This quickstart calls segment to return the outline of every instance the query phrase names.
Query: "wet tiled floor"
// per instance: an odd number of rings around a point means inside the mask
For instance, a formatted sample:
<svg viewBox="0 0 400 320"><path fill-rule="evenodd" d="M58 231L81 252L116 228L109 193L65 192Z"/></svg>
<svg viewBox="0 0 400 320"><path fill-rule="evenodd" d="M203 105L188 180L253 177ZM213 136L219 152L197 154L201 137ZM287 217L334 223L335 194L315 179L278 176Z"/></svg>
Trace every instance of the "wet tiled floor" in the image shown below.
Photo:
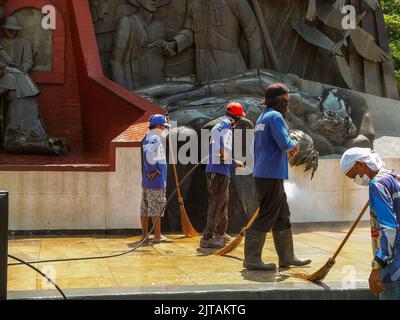
<svg viewBox="0 0 400 320"><path fill-rule="evenodd" d="M330 224L306 228L302 227L295 227L295 243L297 254L304 257L309 257L313 259L311 267L298 268L287 271L283 274L267 272L245 271L242 266L243 252L243 242L235 251L224 257L207 255L198 251L199 238L187 239L178 235L170 236L175 242L154 245L150 243L134 252L127 255L109 259L48 263L35 265L55 280L62 289L83 288L101 288L204 285L220 285L231 284L235 285L261 283L284 283L291 284L303 282L297 278L285 276L291 272L312 272L320 268L334 252L347 232L348 226ZM67 237L21 238L10 240L9 253L28 261L105 255L127 251L134 247L139 242L139 237ZM337 283L349 281L364 281L368 279L372 254L370 242L370 233L368 225L364 223L354 233L326 279L325 283ZM10 266L8 276L8 291L42 290L53 288L32 270L24 266ZM269 234L263 255L265 262L278 262L271 237ZM10 263L16 262L10 259Z"/></svg>

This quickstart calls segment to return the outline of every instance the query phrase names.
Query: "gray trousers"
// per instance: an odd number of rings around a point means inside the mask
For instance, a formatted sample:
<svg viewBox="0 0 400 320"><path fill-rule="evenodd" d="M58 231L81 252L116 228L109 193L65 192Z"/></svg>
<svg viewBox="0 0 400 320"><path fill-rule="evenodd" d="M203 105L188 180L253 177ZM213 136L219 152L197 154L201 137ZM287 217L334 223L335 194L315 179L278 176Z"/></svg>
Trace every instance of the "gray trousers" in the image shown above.
<svg viewBox="0 0 400 320"><path fill-rule="evenodd" d="M218 235L222 235L226 232L228 225L228 213L229 191L230 178L226 176L214 173L207 173L207 177L209 198L209 202L207 216L207 224L204 230L203 235L204 239L207 240L214 236Z"/></svg>

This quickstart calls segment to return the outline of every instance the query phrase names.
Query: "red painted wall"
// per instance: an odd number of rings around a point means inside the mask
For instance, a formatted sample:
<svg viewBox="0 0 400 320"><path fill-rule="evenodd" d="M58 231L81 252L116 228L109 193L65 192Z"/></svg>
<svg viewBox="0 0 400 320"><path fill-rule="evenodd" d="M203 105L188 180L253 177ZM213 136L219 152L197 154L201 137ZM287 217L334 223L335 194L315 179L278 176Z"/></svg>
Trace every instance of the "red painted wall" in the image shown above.
<svg viewBox="0 0 400 320"><path fill-rule="evenodd" d="M72 41L74 46L75 62L77 69L78 83L80 92L83 138L85 149L89 151L94 151L108 154L110 150L110 143L112 139L116 137L128 128L140 118L145 112L156 113L162 112L159 107L144 99L131 93L105 77L102 72L98 50L88 1L86 0L68 0L69 8L69 15L72 26Z"/></svg>

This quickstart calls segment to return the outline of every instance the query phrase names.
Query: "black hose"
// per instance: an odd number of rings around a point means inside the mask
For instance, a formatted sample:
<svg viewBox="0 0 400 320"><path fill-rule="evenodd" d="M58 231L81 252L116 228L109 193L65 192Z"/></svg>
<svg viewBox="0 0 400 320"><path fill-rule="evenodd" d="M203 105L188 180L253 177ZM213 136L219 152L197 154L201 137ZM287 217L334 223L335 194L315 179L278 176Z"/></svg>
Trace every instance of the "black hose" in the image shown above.
<svg viewBox="0 0 400 320"><path fill-rule="evenodd" d="M21 259L11 255L7 255L11 258L19 262L17 263L9 263L8 266L25 265L34 270L38 273L53 285L65 300L67 300L66 296L60 287L51 279L37 268L33 266L33 264L52 263L62 262L79 261L97 260L114 258L130 254L142 246L148 239L150 235L154 230L157 223L161 218L162 215L165 211L168 205L173 199L173 197L177 194L177 190L194 172L202 163L210 157L207 156L192 168L181 180L174 190L167 199L166 203L161 211L152 227L145 238L136 246L130 250L122 253L103 256L96 256L77 258L57 259L37 261L32 261L26 262ZM246 166L247 169L251 170L251 169Z"/></svg>
<svg viewBox="0 0 400 320"><path fill-rule="evenodd" d="M8 254L8 257L17 261L19 261L19 264L22 264L27 266L32 269L38 273L53 285L61 295L65 301L66 300L68 299L60 287L50 278L40 270L32 265L31 263L23 261L23 260L12 255Z"/></svg>
<svg viewBox="0 0 400 320"><path fill-rule="evenodd" d="M208 159L208 156L194 166L182 179L178 185L168 198L163 208L157 217L157 218L151 229L145 238L138 244L135 247L128 251L116 254L109 255L103 256L96 256L77 258L55 259L49 260L35 261L31 261L23 263L22 262L16 263L11 263L7 266L15 266L23 264L32 264L53 263L60 262L81 261L96 260L113 258L123 256L129 254L133 252L142 246L148 239L150 235L154 230L155 226L165 211L168 205L176 194L177 192L177 188L181 186L194 172L204 161Z"/></svg>

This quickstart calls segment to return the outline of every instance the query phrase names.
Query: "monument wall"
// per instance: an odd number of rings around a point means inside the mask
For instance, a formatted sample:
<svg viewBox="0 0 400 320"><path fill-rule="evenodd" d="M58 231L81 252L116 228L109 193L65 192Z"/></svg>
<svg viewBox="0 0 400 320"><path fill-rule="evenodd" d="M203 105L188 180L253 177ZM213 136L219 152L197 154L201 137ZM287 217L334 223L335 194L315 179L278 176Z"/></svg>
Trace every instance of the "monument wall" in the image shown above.
<svg viewBox="0 0 400 320"><path fill-rule="evenodd" d="M41 11L43 6L47 4L52 4L57 8L58 14L58 24L57 33L54 37L52 52L52 71L33 72L32 78L36 81L41 93L38 98L40 104L42 116L46 124L48 130L59 136L66 138L73 149L79 152L83 150L82 131L81 106L77 77L76 66L70 29L71 23L68 13L68 2L61 0L51 0L47 1L37 0L2 0L0 3L3 7L6 16L23 11L26 8L34 8ZM24 21L19 22L23 25Z"/></svg>

